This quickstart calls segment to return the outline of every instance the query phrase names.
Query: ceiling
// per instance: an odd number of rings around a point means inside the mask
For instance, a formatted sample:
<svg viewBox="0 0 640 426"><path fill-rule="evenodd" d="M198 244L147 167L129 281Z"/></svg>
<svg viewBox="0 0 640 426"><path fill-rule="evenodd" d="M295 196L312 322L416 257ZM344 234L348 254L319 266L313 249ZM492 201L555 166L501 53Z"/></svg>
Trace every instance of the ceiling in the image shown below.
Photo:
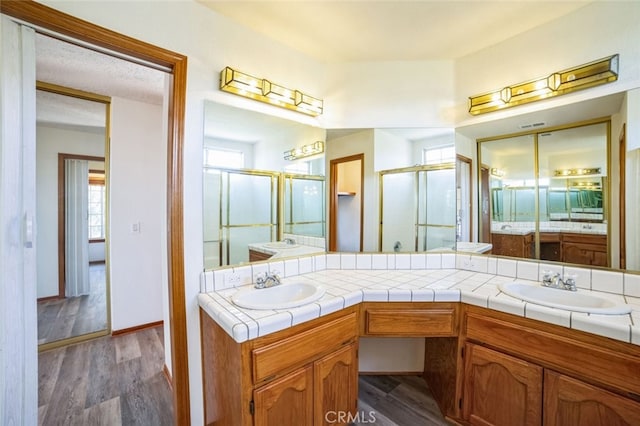
<svg viewBox="0 0 640 426"><path fill-rule="evenodd" d="M231 0L196 0L211 9L240 24L324 63L341 62L442 60L458 58L483 49L563 16L594 1L592 0L554 1L533 0L513 1L462 0L411 0L407 1L361 0L342 1L328 0L270 0L253 1Z"/></svg>
<svg viewBox="0 0 640 426"><path fill-rule="evenodd" d="M165 73L160 71L69 43L38 33L36 37L36 76L37 80L104 96L117 97L153 104L162 105ZM104 127L105 123L104 105L96 103L37 91L37 122L52 125L78 127L87 129Z"/></svg>

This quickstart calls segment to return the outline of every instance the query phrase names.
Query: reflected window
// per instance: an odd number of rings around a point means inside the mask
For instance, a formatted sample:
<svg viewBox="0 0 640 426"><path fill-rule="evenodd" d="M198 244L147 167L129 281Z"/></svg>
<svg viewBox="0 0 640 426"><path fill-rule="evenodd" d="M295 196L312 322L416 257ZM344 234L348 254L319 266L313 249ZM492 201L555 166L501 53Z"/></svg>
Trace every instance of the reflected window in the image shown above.
<svg viewBox="0 0 640 426"><path fill-rule="evenodd" d="M423 164L427 165L431 165L445 163L450 163L455 161L456 155L455 150L455 146L448 146L444 147L423 149Z"/></svg>
<svg viewBox="0 0 640 426"><path fill-rule="evenodd" d="M90 182L88 190L88 199L89 203L88 208L88 212L89 240L100 240L105 238L106 212L105 206L106 204L105 184L91 184Z"/></svg>
<svg viewBox="0 0 640 426"><path fill-rule="evenodd" d="M230 150L214 148L204 148L204 165L209 167L232 168L245 168L244 154L242 151Z"/></svg>

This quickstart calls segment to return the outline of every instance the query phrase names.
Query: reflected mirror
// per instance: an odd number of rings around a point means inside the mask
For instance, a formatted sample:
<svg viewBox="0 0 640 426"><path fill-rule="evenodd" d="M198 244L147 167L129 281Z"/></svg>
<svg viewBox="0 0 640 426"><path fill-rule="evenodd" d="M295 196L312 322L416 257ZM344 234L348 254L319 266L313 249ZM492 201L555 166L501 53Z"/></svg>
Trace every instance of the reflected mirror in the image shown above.
<svg viewBox="0 0 640 426"><path fill-rule="evenodd" d="M107 190L109 183L105 161L108 136L107 121L109 102L103 96L92 100L79 98L78 92L38 82L36 98L36 190L38 234L37 257L37 291L38 341L41 350L85 338L108 334L110 327L109 302L105 242L107 235Z"/></svg>
<svg viewBox="0 0 640 426"><path fill-rule="evenodd" d="M597 266L610 266L608 248L609 199L608 170L609 146L609 121L509 137L483 140L478 145L480 164L480 213L481 241L492 243L492 254Z"/></svg>

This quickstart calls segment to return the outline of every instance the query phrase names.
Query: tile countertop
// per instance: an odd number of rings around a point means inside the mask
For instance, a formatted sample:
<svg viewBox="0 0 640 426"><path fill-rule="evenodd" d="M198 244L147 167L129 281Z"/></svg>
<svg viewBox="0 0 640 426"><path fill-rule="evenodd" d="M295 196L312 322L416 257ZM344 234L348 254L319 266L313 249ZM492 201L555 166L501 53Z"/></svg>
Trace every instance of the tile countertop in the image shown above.
<svg viewBox="0 0 640 426"><path fill-rule="evenodd" d="M198 304L239 343L296 325L365 301L400 302L462 302L591 333L622 341L640 345L640 276L607 271L589 269L481 256L446 254L411 255L377 254L328 254L277 262L273 266L285 266L286 262L313 263L316 267L296 269L295 273L282 279L283 284L295 282L308 282L324 286L326 290L324 296L315 302L300 307L283 310L255 310L239 308L231 302L231 296L246 285L199 293ZM501 283L515 281L538 284L537 276L548 268L565 269L564 273L578 273L580 291L591 291L620 303L632 304L632 314L620 315L600 315L572 312L525 302L502 293L497 286ZM620 281L620 295L593 290L591 280L599 283L606 279L614 286ZM387 264L396 268L376 269L371 257L384 257ZM213 271L203 273L203 281L208 273L213 280ZM267 268L267 264L258 264L256 268ZM331 268L337 256L338 267ZM314 269L305 273L305 269Z"/></svg>

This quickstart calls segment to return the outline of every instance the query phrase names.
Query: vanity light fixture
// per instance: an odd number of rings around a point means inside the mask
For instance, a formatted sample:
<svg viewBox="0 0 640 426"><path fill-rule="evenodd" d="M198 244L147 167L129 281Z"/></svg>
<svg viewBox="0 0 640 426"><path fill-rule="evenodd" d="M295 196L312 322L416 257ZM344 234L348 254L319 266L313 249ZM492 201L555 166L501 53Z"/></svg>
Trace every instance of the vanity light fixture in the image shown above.
<svg viewBox="0 0 640 426"><path fill-rule="evenodd" d="M601 168L582 168L578 169L563 169L555 171L555 177L573 177L593 175L597 175L601 173Z"/></svg>
<svg viewBox="0 0 640 426"><path fill-rule="evenodd" d="M269 80L252 76L233 69L229 67L225 67L221 72L220 77L220 90L288 109L312 116L316 116L322 114L323 110L323 101L303 93L297 90L289 89L285 87L274 83Z"/></svg>
<svg viewBox="0 0 640 426"><path fill-rule="evenodd" d="M324 152L324 142L320 141L317 141L312 144L304 145L305 146L295 148L284 152L284 160L294 160L314 155L319 154Z"/></svg>
<svg viewBox="0 0 640 426"><path fill-rule="evenodd" d="M491 168L490 170L490 174L495 177L500 178L504 177L505 173L503 170L496 168Z"/></svg>
<svg viewBox="0 0 640 426"><path fill-rule="evenodd" d="M561 71L555 72L548 76L508 86L498 90L469 97L469 111L472 115L476 115L510 107L564 94L618 80L618 70L619 54L611 56Z"/></svg>
<svg viewBox="0 0 640 426"><path fill-rule="evenodd" d="M573 182L572 187L579 189L584 189L601 190L601 184L598 182Z"/></svg>

